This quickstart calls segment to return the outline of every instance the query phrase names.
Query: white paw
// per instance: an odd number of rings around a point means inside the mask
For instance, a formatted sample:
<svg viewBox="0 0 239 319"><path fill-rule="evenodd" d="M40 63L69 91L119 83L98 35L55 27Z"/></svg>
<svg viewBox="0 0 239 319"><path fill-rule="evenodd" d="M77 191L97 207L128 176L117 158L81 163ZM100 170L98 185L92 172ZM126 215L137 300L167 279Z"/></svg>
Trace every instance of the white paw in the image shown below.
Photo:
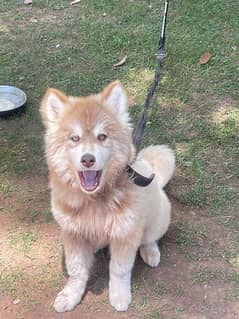
<svg viewBox="0 0 239 319"><path fill-rule="evenodd" d="M125 311L127 310L129 305L131 301L131 294L130 292L122 293L112 293L111 290L109 295L110 303L117 311Z"/></svg>
<svg viewBox="0 0 239 319"><path fill-rule="evenodd" d="M159 265L160 261L160 252L158 247L156 243L152 243L154 244L142 245L140 248L140 254L145 263L152 267L156 267Z"/></svg>
<svg viewBox="0 0 239 319"><path fill-rule="evenodd" d="M75 294L71 291L68 290L70 289L63 289L57 296L56 298L53 306L56 312L64 312L73 310L75 307L80 301L80 296Z"/></svg>

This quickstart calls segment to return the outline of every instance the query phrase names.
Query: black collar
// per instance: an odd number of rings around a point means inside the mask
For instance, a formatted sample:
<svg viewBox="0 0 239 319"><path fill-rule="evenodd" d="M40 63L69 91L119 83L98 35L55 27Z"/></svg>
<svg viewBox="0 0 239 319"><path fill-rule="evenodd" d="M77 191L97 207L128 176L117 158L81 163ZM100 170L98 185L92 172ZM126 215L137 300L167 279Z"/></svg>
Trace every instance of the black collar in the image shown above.
<svg viewBox="0 0 239 319"><path fill-rule="evenodd" d="M151 176L150 177L146 177L140 174L134 170L131 166L127 165L126 170L130 179L138 186L145 187L149 185L152 181L154 178L155 174L151 174Z"/></svg>

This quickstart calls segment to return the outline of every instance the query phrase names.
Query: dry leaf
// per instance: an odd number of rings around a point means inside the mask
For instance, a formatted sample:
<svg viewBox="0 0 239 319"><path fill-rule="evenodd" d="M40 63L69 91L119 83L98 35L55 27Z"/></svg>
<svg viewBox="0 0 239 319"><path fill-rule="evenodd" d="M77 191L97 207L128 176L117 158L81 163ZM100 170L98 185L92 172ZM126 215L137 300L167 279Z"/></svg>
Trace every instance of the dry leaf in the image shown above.
<svg viewBox="0 0 239 319"><path fill-rule="evenodd" d="M28 5L31 4L32 4L32 0L24 0L24 4Z"/></svg>
<svg viewBox="0 0 239 319"><path fill-rule="evenodd" d="M126 62L128 55L126 54L119 62L113 65L113 67L117 67L121 66Z"/></svg>
<svg viewBox="0 0 239 319"><path fill-rule="evenodd" d="M72 5L74 5L80 3L81 0L74 0L76 1L72 1L71 4Z"/></svg>
<svg viewBox="0 0 239 319"><path fill-rule="evenodd" d="M209 61L211 57L212 56L210 52L208 52L204 53L200 58L200 61L199 61L201 65L207 64Z"/></svg>

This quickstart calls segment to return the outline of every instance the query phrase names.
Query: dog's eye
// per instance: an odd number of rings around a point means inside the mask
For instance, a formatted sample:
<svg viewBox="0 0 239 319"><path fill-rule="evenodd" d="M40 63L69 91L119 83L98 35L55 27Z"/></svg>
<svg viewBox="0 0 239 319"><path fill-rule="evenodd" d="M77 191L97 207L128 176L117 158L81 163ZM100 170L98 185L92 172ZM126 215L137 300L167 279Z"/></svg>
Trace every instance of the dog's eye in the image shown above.
<svg viewBox="0 0 239 319"><path fill-rule="evenodd" d="M99 141L105 141L107 137L107 135L103 134L99 134L97 138Z"/></svg>
<svg viewBox="0 0 239 319"><path fill-rule="evenodd" d="M73 135L69 138L72 140L70 141L77 142L81 139L80 138L78 135Z"/></svg>

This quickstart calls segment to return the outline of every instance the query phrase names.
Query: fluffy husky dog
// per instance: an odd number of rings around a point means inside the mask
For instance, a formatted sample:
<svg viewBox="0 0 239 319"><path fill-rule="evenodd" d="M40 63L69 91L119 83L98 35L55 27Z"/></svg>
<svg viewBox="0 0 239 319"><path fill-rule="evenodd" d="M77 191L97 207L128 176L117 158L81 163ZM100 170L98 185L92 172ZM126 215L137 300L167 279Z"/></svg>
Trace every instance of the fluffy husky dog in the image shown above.
<svg viewBox="0 0 239 319"><path fill-rule="evenodd" d="M57 312L71 311L81 300L85 290L95 252L108 244L111 256L110 265L109 299L112 306L119 311L126 311L131 301L131 272L138 248L144 263L156 268L160 261L160 252L156 241L164 235L169 226L171 205L163 189L173 174L175 165L175 159L172 150L164 145L149 146L141 151L135 160L135 153L131 138L132 129L129 121L128 106L128 97L118 80L107 86L100 94L83 97L68 97L56 89L48 89L42 101L40 112L46 129L45 137L47 162L49 168L52 212L62 231L66 266L69 278L63 290L58 293L53 306ZM155 172L155 177L149 186L143 187L135 185L126 172L126 168L129 163L133 163L132 167L141 174L148 176Z"/></svg>

